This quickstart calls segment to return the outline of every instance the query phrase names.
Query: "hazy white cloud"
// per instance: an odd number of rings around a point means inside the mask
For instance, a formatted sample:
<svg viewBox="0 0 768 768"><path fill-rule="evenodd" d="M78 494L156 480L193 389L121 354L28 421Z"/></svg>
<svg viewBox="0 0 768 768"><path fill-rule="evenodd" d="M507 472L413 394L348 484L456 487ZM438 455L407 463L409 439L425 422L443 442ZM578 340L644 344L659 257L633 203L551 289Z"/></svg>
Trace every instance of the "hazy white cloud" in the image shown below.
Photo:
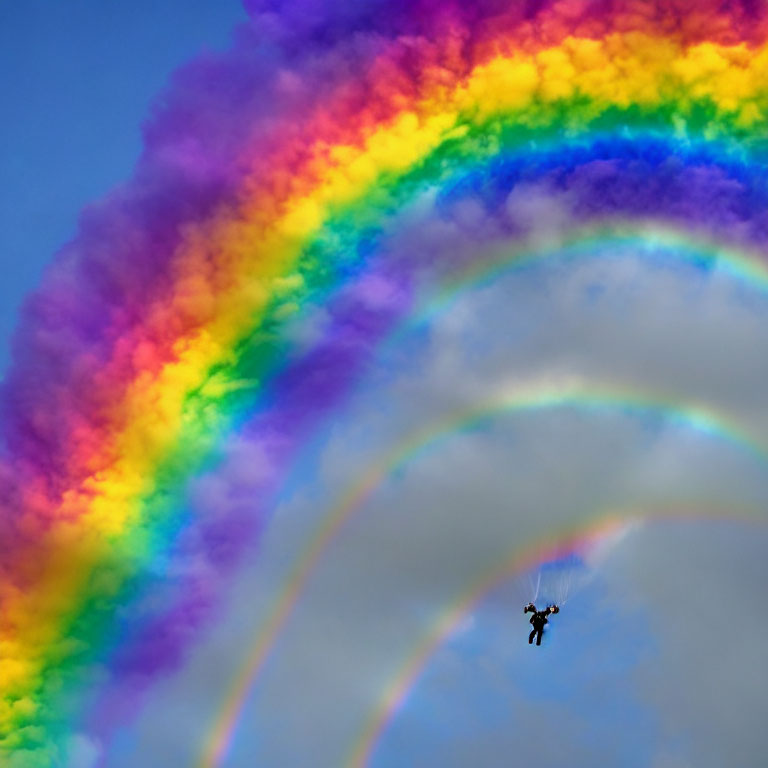
<svg viewBox="0 0 768 768"><path fill-rule="evenodd" d="M657 515L676 507L763 509L768 502L765 466L753 452L660 415L612 409L544 408L526 413L505 413L433 443L388 477L325 552L250 699L227 766L338 766L387 684L441 611L492 563L615 509ZM546 260L470 288L385 345L359 390L307 456L260 543L258 556L234 589L226 615L179 676L163 684L113 765L138 765L146 754L180 766L192 761L201 741L185 737L188 731L205 734L307 537L367 467L396 450L405 436L434 423L447 425L457 412L495 399L500 391L536 382L615 386L713 410L768 445L764 388L768 367L768 300L729 276L624 247L613 253ZM733 524L680 523L639 526L602 553L596 575L554 620L549 644L543 649L528 648L521 584L506 586L478 606L453 641L438 652L408 705L385 734L375 765L495 765L530 761L543 766L608 764L674 766L755 765L767 751L759 723L764 714L766 624L755 604L763 608L765 534ZM567 202L528 195L509 201L505 221L489 222L482 209L468 205L451 225L439 221L422 232L424 253L439 252L459 265L483 227L485 243L510 226L531 229L532 240L553 248L569 218ZM237 481L251 452L239 448L230 473ZM226 493L226 487L200 485L199 503ZM610 725L618 715L637 724L633 730ZM543 219L554 223L539 234L534 230Z"/></svg>

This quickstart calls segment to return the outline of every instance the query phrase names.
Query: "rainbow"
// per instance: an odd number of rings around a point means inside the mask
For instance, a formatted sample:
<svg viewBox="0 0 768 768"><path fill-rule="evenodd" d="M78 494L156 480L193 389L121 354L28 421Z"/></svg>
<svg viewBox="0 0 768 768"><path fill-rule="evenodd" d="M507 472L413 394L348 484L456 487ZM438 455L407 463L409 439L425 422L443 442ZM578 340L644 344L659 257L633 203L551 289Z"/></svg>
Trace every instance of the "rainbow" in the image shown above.
<svg viewBox="0 0 768 768"><path fill-rule="evenodd" d="M647 221L620 222L610 220L572 229L550 249L523 245L483 254L463 273L452 275L449 282L436 292L437 296L428 305L416 310L408 320L407 328L431 321L448 309L463 292L483 284L491 283L506 274L532 267L547 259L557 259L564 262L590 258L613 258L618 253L641 253L649 259L659 255L665 264L674 261L711 271L718 271L762 294L768 293L768 269L758 252L728 248L721 243L666 226L663 222Z"/></svg>
<svg viewBox="0 0 768 768"><path fill-rule="evenodd" d="M768 452L737 426L707 410L681 407L668 399L645 397L630 390L605 386L588 388L568 381L558 385L536 382L525 387L510 388L489 401L456 412L408 436L401 444L366 468L323 518L294 563L251 645L251 650L243 664L237 669L221 710L202 750L199 768L214 768L222 764L233 741L244 706L283 630L324 555L342 531L392 475L457 434L465 432L505 415L532 413L546 409L575 409L580 412L611 411L641 418L651 416L661 419L665 425L693 431L744 453L761 467L768 466ZM512 572L506 558L502 566L494 565L477 582L487 586L478 591L476 583L464 596L483 594L501 579L519 571L523 564L530 567L551 554L589 549L587 541L572 533L564 533L559 543L552 541L516 555ZM464 607L457 614L455 606L438 620L438 636L442 638L475 601L462 599L456 604ZM611 516L606 528L613 530L617 520ZM606 534L601 528L595 534Z"/></svg>
<svg viewBox="0 0 768 768"><path fill-rule="evenodd" d="M363 768L370 764L389 727L394 721L440 648L451 639L469 616L501 586L543 561L563 551L584 553L589 558L591 551L607 548L631 532L638 523L651 524L679 520L737 520L746 525L765 525L766 519L761 510L731 507L727 511L699 502L658 507L648 506L601 512L577 529L562 533L559 538L539 543L528 551L511 553L508 557L491 564L448 605L442 607L389 678L349 748L342 764L347 768Z"/></svg>
<svg viewBox="0 0 768 768"><path fill-rule="evenodd" d="M114 727L134 714L153 681L176 667L212 614L235 567L269 521L276 495L300 449L353 391L379 345L431 295L473 273L472 253L409 244L403 215L427 199L429 220L460 227L482 253L520 253L537 241L531 224L508 209L517 189L569 200L569 221L594 228L592 244L617 235L599 227L632 228L641 240L643 221L686 238L702 268L730 264L735 278L764 283L768 188L764 171L768 106L768 11L754 2L661 2L540 0L502 4L496 0L336 3L247 0L252 22L240 28L228 53L194 62L180 72L145 131L146 148L131 180L84 215L78 236L61 250L23 311L2 393L3 442L0 471L0 760L22 759L30 766L62 763L71 730L87 726L107 747ZM189 491L201 476L217 477L223 489L210 509ZM494 225L494 238L461 222L460 211L471 200ZM246 477L232 469L238 460L259 468ZM327 320L316 329L313 319L319 309ZM304 324L314 334L293 333Z"/></svg>

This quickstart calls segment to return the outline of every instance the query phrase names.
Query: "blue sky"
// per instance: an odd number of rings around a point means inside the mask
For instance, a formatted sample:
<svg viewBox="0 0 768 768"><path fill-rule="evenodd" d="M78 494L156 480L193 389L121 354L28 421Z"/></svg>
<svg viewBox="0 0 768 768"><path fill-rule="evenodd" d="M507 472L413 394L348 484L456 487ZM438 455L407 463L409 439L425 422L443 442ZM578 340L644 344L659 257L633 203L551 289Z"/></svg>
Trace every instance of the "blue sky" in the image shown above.
<svg viewBox="0 0 768 768"><path fill-rule="evenodd" d="M76 233L79 210L128 177L141 149L141 126L151 103L175 68L203 50L225 48L234 24L246 17L239 0L133 0L126 2L111 0L4 0L0 7L0 98L5 115L0 124L0 267L3 277L0 287L0 371L7 367L10 339L21 300L38 282L43 269L58 248Z"/></svg>

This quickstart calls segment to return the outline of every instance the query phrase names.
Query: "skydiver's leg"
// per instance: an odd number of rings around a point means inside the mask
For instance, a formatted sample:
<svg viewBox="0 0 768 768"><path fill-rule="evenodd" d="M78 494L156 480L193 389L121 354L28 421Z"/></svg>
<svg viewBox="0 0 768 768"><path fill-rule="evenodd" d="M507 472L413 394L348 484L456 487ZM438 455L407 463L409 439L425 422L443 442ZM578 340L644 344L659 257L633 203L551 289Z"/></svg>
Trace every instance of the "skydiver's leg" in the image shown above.
<svg viewBox="0 0 768 768"><path fill-rule="evenodd" d="M542 637L543 629L539 629L538 632L536 643L537 646L541 645L541 641Z"/></svg>
<svg viewBox="0 0 768 768"><path fill-rule="evenodd" d="M529 637L529 644L532 644L533 642L534 637L537 631L536 629L533 629L530 634Z"/></svg>

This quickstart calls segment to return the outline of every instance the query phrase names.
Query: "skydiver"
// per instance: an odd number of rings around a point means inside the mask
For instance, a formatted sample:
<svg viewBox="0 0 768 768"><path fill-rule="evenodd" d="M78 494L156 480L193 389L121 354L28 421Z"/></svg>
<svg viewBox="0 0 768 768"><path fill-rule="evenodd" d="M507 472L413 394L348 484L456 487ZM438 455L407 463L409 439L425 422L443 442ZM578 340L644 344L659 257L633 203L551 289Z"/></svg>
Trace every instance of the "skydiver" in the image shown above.
<svg viewBox="0 0 768 768"><path fill-rule="evenodd" d="M532 602L524 607L524 613L530 612L533 614L530 619L530 623L534 627L529 636L529 644L532 644L535 636L536 638L536 645L540 645L544 628L548 621L547 617L551 614L555 614L559 612L559 607L556 605L547 606L544 610L538 611Z"/></svg>

